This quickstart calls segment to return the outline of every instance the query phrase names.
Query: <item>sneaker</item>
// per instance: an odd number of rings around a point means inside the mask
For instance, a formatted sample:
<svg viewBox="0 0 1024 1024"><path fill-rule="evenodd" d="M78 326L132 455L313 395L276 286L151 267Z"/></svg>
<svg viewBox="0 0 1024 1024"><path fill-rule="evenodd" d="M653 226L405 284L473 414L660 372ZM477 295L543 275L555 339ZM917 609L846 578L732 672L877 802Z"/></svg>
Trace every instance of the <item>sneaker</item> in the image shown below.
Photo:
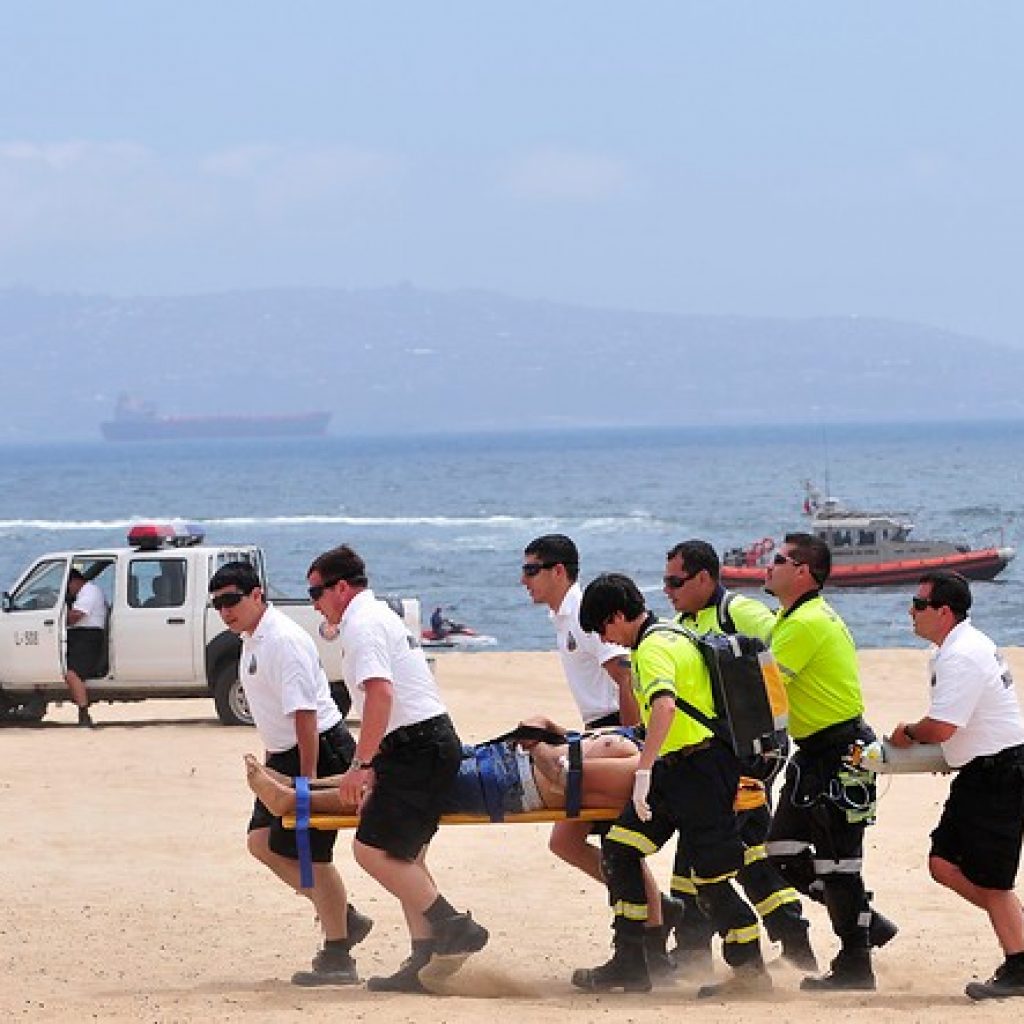
<svg viewBox="0 0 1024 1024"><path fill-rule="evenodd" d="M606 992L619 989L625 992L650 992L652 985L643 946L638 944L618 944L611 959L603 965L590 969L582 968L574 971L571 978L572 985L587 992Z"/></svg>
<svg viewBox="0 0 1024 1024"><path fill-rule="evenodd" d="M873 909L869 930L869 941L872 948L882 948L898 934L898 926L892 921Z"/></svg>
<svg viewBox="0 0 1024 1024"><path fill-rule="evenodd" d="M801 990L822 992L837 991L873 991L877 988L869 950L841 951L832 961L830 971L823 975L805 977L800 984Z"/></svg>
<svg viewBox="0 0 1024 1024"><path fill-rule="evenodd" d="M817 974L819 969L815 954L810 943L806 928L783 936L781 940L782 951L781 955L784 960L795 968L809 974Z"/></svg>
<svg viewBox="0 0 1024 1024"><path fill-rule="evenodd" d="M355 962L347 951L332 949L324 946L312 960L312 970L295 972L291 980L294 985L305 987L312 987L324 985L347 985L358 984L359 980Z"/></svg>
<svg viewBox="0 0 1024 1024"><path fill-rule="evenodd" d="M697 995L698 999L723 998L731 998L735 996L760 995L773 991L773 982L763 963L758 963L735 967L731 975L722 981L703 985L698 988Z"/></svg>
<svg viewBox="0 0 1024 1024"><path fill-rule="evenodd" d="M434 927L435 956L449 956L468 955L479 951L485 946L489 938L489 931L474 921L469 912L453 915Z"/></svg>
<svg viewBox="0 0 1024 1024"><path fill-rule="evenodd" d="M1012 969L1005 963L999 967L991 978L984 982L969 982L965 988L965 994L973 1000L998 999L1024 996L1024 972Z"/></svg>
<svg viewBox="0 0 1024 1024"><path fill-rule="evenodd" d="M96 727L95 723L92 719L87 707L79 707L78 712L78 719L77 723L79 727L94 728Z"/></svg>
<svg viewBox="0 0 1024 1024"><path fill-rule="evenodd" d="M372 919L356 910L350 902L347 907L346 920L347 935L350 946L355 946L366 939L373 927L374 923Z"/></svg>
<svg viewBox="0 0 1024 1024"><path fill-rule="evenodd" d="M377 976L369 978L366 986L368 990L382 992L399 992L423 994L427 994L428 990L423 985L418 975L420 970L428 964L430 959L429 955L413 955L406 959L394 974L387 976Z"/></svg>

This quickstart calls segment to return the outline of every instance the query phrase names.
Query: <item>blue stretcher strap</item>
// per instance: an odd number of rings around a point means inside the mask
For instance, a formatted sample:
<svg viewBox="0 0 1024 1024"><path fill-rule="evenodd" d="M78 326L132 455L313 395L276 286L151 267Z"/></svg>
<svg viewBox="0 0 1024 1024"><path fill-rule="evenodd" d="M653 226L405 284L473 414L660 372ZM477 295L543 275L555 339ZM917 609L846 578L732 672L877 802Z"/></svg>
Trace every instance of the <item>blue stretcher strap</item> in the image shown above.
<svg viewBox="0 0 1024 1024"><path fill-rule="evenodd" d="M495 753L493 746L488 744L483 744L476 747L475 756L486 809L488 816L492 822L500 822L504 820L504 803L500 786L498 780L494 761Z"/></svg>
<svg viewBox="0 0 1024 1024"><path fill-rule="evenodd" d="M565 790L565 811L567 817L578 817L582 806L582 766L581 737L579 733L567 731L566 738L568 745L568 765Z"/></svg>
<svg viewBox="0 0 1024 1024"><path fill-rule="evenodd" d="M296 810L296 821L295 832L300 872L300 888L305 889L312 889L314 885L313 868L309 833L311 804L309 778L300 776L295 778Z"/></svg>

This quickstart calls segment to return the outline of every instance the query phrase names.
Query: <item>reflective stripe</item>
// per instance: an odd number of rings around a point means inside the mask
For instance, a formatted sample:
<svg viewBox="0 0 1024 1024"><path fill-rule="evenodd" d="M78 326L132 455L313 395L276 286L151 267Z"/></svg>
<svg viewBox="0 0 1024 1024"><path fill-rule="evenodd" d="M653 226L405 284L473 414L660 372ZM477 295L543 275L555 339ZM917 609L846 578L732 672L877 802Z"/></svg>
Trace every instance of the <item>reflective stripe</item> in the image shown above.
<svg viewBox="0 0 1024 1024"><path fill-rule="evenodd" d="M867 909L860 912L857 919L858 926L862 928L870 928L873 917L873 912L871 909Z"/></svg>
<svg viewBox="0 0 1024 1024"><path fill-rule="evenodd" d="M635 849L645 856L649 855L657 851L657 846L647 837L641 833L615 825L609 830L607 839Z"/></svg>
<svg viewBox="0 0 1024 1024"><path fill-rule="evenodd" d="M727 931L722 942L729 943L741 944L759 941L760 931L759 927L756 923L752 925Z"/></svg>
<svg viewBox="0 0 1024 1024"><path fill-rule="evenodd" d="M769 856L787 856L799 854L807 850L811 849L811 843L797 840L781 840L779 841L771 841L766 844L766 851Z"/></svg>
<svg viewBox="0 0 1024 1024"><path fill-rule="evenodd" d="M814 859L813 864L814 872L818 875L841 874L855 874L861 872L863 863L862 859L832 860L822 860Z"/></svg>
<svg viewBox="0 0 1024 1024"><path fill-rule="evenodd" d="M621 917L627 920L634 921L646 921L648 917L648 907L646 903L640 904L635 904L620 900L615 903L613 907L613 912L616 917Z"/></svg>
<svg viewBox="0 0 1024 1024"><path fill-rule="evenodd" d="M737 873L735 870L718 876L706 878L699 876L694 873L693 880L697 887L716 884L727 881L735 877Z"/></svg>
<svg viewBox="0 0 1024 1024"><path fill-rule="evenodd" d="M799 901L799 895L794 888L784 888L773 893L764 900L756 904L754 908L759 916L763 918L778 909L782 906Z"/></svg>
<svg viewBox="0 0 1024 1024"><path fill-rule="evenodd" d="M671 892L675 893L678 892L690 895L695 895L697 891L696 886L691 878L677 875L672 875L670 883Z"/></svg>
<svg viewBox="0 0 1024 1024"><path fill-rule="evenodd" d="M765 844L755 846L747 847L744 853L744 862L745 866L767 858L767 853Z"/></svg>

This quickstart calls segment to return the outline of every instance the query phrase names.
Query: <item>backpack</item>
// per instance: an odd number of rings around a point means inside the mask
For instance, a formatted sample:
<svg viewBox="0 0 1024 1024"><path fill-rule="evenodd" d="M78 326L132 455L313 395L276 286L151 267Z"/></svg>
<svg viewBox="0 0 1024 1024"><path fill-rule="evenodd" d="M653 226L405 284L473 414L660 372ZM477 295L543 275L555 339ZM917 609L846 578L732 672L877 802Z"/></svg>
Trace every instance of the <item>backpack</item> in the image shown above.
<svg viewBox="0 0 1024 1024"><path fill-rule="evenodd" d="M742 759L782 751L787 747L788 700L779 668L767 646L758 638L737 633L731 635L714 633L698 634L676 623L659 623L651 628L683 635L697 647L709 672L716 717L712 719L683 698L676 696L677 708L709 729Z"/></svg>

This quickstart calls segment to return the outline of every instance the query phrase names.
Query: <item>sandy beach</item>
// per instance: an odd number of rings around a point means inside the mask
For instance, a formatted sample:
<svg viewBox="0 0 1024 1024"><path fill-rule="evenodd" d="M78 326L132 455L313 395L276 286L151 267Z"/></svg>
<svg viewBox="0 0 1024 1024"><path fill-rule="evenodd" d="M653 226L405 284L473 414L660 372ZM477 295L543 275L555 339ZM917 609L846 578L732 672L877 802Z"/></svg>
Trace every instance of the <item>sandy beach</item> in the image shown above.
<svg viewBox="0 0 1024 1024"><path fill-rule="evenodd" d="M461 1024L509 1011L521 1022L619 1020L648 1024L673 1013L699 1012L703 1021L736 1020L736 1005L694 1002L694 987L682 983L644 995L584 995L568 984L572 968L601 963L609 954L610 918L602 890L546 853L546 826L464 826L444 828L432 847L431 862L443 891L491 929L491 943L454 979L450 998L373 994L363 988L300 990L287 980L310 959L320 938L308 902L290 893L246 855L243 836L250 805L241 755L259 751L254 730L220 727L208 701L154 701L95 708L96 731L77 729L71 705L51 710L41 727L2 730L4 774L0 783L0 872L4 909L0 925L0 1018L6 1021L306 1021L336 1014L346 1020L442 1021ZM962 994L966 980L989 975L1000 959L987 919L929 880L925 864L929 835L949 783L942 776L901 776L882 781L879 824L870 830L865 874L880 909L900 924L900 935L875 957L880 991L867 995L809 996L798 991L799 974L781 965L773 971L775 992L738 1010L745 1014L780 1012L800 1024L829 1021L950 1020L969 1010L974 1021L1005 1020L1015 1007L997 1003L973 1005ZM455 653L438 656L435 671L464 739L487 739L534 711L571 724L572 707L554 654ZM926 708L925 651L865 651L861 657L870 721L879 731ZM336 857L356 904L377 921L372 935L356 952L362 976L392 970L408 952L396 903L356 868L344 833ZM823 964L836 948L823 910L812 905L812 940ZM1024 679L1024 649L1007 652L1018 679ZM656 872L668 882L670 860L664 852L656 858Z"/></svg>

